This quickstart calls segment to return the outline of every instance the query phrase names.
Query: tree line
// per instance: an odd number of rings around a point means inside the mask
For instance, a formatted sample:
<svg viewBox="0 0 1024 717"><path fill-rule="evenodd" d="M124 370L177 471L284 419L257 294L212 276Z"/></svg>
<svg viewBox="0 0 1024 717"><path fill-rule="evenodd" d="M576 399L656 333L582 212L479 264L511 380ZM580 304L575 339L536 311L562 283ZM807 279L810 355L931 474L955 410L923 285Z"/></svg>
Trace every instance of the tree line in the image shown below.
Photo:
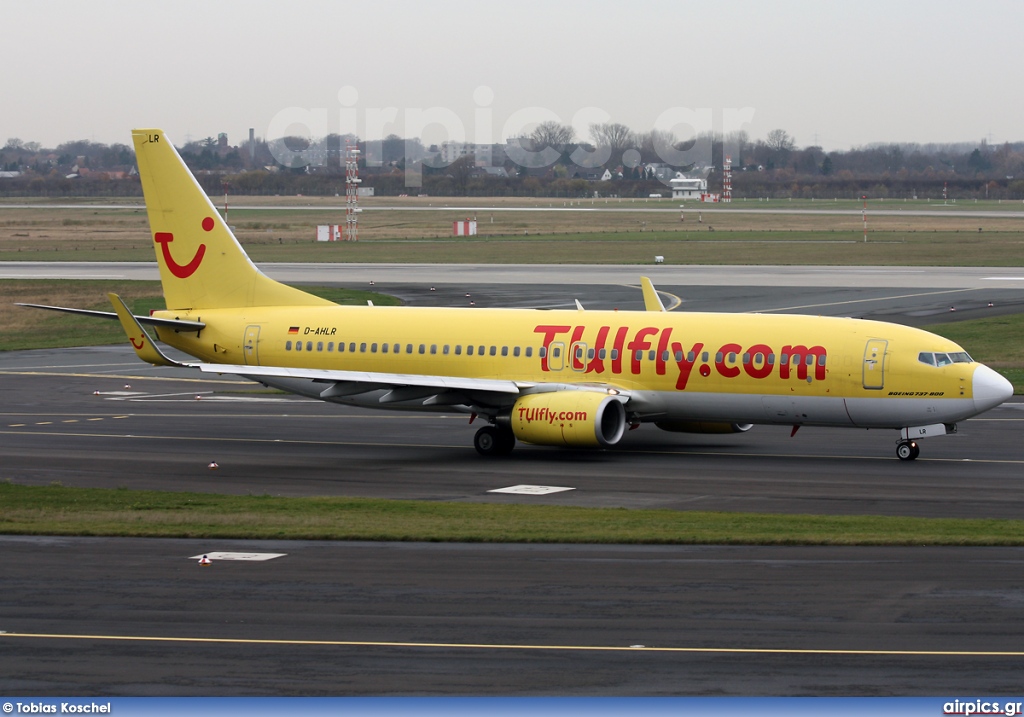
<svg viewBox="0 0 1024 717"><path fill-rule="evenodd" d="M986 142L923 145L910 143L875 144L843 151L826 151L817 146L800 147L784 129L771 130L763 139L751 140L746 132L701 134L684 142L659 129L640 134L619 123L591 125L589 139L577 139L574 128L548 121L537 126L529 135L494 146L491 165L501 173L480 168L471 154L445 164L437 146L426 146L417 138L388 137L371 142L334 134L314 140L294 136L235 146L211 137L181 145L179 152L208 193L344 195L345 142L360 148L359 170L365 187L373 187L377 195L426 194L441 196L535 196L564 197L669 195L668 179L678 172L707 177L710 192L721 189L723 159L731 157L734 198L850 198L865 195L874 198L955 198L1024 199L1024 142L990 145ZM0 149L0 196L140 196L132 148L123 144L108 145L82 140L63 143L52 149L13 138ZM410 184L410 174L420 177L418 185ZM281 156L291 157L290 164L282 165Z"/></svg>

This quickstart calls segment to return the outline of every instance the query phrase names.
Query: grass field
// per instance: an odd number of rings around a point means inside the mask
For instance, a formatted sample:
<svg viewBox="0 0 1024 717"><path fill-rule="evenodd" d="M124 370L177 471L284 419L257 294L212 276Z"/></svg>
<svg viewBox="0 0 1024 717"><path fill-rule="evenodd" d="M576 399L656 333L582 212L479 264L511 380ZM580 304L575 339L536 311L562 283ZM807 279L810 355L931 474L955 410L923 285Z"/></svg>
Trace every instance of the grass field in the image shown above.
<svg viewBox="0 0 1024 717"><path fill-rule="evenodd" d="M965 207L1007 214L983 219L963 216L963 207L946 206L938 216L911 216L910 210L936 206L922 203L875 202L869 210L869 242L864 242L859 202L735 202L733 210L713 205L687 205L681 222L678 201L616 200L572 203L567 200L369 198L360 220L360 242L315 243L315 226L344 220L339 198L247 197L237 200L245 206L229 210L229 222L253 259L260 262L580 263L644 264L661 254L669 264L733 264L874 265L878 264L1024 266L1024 205L990 202ZM154 261L145 210L140 206L123 209L76 203L71 209L50 208L43 202L21 209L12 202L0 202L0 260ZM853 215L797 214L734 211L747 207L790 209L798 208L854 210ZM480 231L477 237L451 237L451 222L475 215ZM871 210L901 211L906 206L908 214L871 216ZM488 205L507 211L475 210Z"/></svg>
<svg viewBox="0 0 1024 717"><path fill-rule="evenodd" d="M0 533L17 534L262 539L298 539L493 542L806 545L1024 545L1024 521L999 520L935 519L865 516L784 515L512 505L476 505L457 503L347 498L290 498L61 487L57 485L29 487L0 481Z"/></svg>

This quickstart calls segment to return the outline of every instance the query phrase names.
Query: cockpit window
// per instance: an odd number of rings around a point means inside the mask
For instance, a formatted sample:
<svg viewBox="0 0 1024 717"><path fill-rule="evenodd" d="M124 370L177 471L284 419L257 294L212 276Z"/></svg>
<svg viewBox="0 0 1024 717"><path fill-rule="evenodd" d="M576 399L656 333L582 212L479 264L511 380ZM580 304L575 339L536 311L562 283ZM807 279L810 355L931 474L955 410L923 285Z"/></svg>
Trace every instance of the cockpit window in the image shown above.
<svg viewBox="0 0 1024 717"><path fill-rule="evenodd" d="M971 363L974 361L967 352L950 352L946 353L932 352L921 352L918 357L920 362L928 365L940 367L950 365L954 363Z"/></svg>

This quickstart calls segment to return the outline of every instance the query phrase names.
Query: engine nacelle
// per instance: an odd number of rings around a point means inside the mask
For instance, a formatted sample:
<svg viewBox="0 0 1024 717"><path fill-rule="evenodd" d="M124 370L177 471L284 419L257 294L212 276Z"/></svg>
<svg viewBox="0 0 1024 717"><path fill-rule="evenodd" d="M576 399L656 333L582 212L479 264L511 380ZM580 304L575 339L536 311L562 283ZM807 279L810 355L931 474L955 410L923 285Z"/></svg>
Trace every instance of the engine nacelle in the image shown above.
<svg viewBox="0 0 1024 717"><path fill-rule="evenodd" d="M662 430L673 432L709 434L718 434L739 433L749 431L754 424L745 424L718 422L692 421L667 421L665 422L656 422L655 425Z"/></svg>
<svg viewBox="0 0 1024 717"><path fill-rule="evenodd" d="M615 397L601 392L578 390L566 390L525 395L518 399L513 407L510 418L512 430L518 440L539 445L586 447L613 446L623 437L626 427L626 416L622 402Z"/></svg>

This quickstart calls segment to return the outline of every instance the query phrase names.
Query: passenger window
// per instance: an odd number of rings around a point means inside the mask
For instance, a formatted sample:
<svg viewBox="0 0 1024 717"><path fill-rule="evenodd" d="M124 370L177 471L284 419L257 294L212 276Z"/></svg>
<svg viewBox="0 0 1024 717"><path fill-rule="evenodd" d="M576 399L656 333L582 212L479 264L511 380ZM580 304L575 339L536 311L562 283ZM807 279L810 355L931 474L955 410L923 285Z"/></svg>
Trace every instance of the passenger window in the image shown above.
<svg viewBox="0 0 1024 717"><path fill-rule="evenodd" d="M505 357L507 357L509 352L508 350L508 346L503 346L501 350L501 355Z"/></svg>
<svg viewBox="0 0 1024 717"><path fill-rule="evenodd" d="M318 352L322 352L324 348L324 346L323 342L318 342L317 345L317 350Z"/></svg>
<svg viewBox="0 0 1024 717"><path fill-rule="evenodd" d="M372 353L376 353L378 349L378 344L374 342L375 343L371 343L370 348L370 352Z"/></svg>
<svg viewBox="0 0 1024 717"><path fill-rule="evenodd" d="M732 352L731 351L728 355L728 362L731 363L735 363L736 361L736 353Z"/></svg>
<svg viewBox="0 0 1024 717"><path fill-rule="evenodd" d="M418 351L420 355L425 354L426 349L425 344L420 344L418 348Z"/></svg>
<svg viewBox="0 0 1024 717"><path fill-rule="evenodd" d="M303 346L301 341L297 341L295 346L295 350L298 351L302 351L302 346Z"/></svg>
<svg viewBox="0 0 1024 717"><path fill-rule="evenodd" d="M722 363L724 357L722 352L717 352L715 358L715 362L718 363Z"/></svg>
<svg viewBox="0 0 1024 717"><path fill-rule="evenodd" d="M313 349L313 345L311 341L310 341L306 343L306 350L308 351L312 351Z"/></svg>
<svg viewBox="0 0 1024 717"><path fill-rule="evenodd" d="M520 347L516 345L513 349L513 356L515 357L519 357L520 355Z"/></svg>
<svg viewBox="0 0 1024 717"><path fill-rule="evenodd" d="M450 351L450 346L448 345L444 345L442 351L443 355L448 355Z"/></svg>
<svg viewBox="0 0 1024 717"><path fill-rule="evenodd" d="M691 364L695 362L696 356L696 355L693 351L689 351L687 354L687 362Z"/></svg>
<svg viewBox="0 0 1024 717"><path fill-rule="evenodd" d="M334 342L328 342L327 347L327 351L329 352L333 352L334 348Z"/></svg>
<svg viewBox="0 0 1024 717"><path fill-rule="evenodd" d="M774 365L775 363L775 354L773 353L769 353L767 357L767 361L769 365Z"/></svg>
<svg viewBox="0 0 1024 717"><path fill-rule="evenodd" d="M292 343L289 339L289 341L286 341L285 347L286 351L288 351L292 350Z"/></svg>
<svg viewBox="0 0 1024 717"><path fill-rule="evenodd" d="M674 355L674 360L678 363L682 363L683 359L683 355L682 351L677 351Z"/></svg>
<svg viewBox="0 0 1024 717"><path fill-rule="evenodd" d="M339 342L338 345L338 351L340 352L344 352L345 350L345 343L343 342Z"/></svg>
<svg viewBox="0 0 1024 717"><path fill-rule="evenodd" d="M386 353L385 354L389 352L389 344L385 343L381 346L382 353Z"/></svg>
<svg viewBox="0 0 1024 717"><path fill-rule="evenodd" d="M602 360L606 359L607 355L607 351L605 348L601 348L598 353L598 357Z"/></svg>
<svg viewBox="0 0 1024 717"><path fill-rule="evenodd" d="M455 355L461 355L462 351L462 349L461 345L456 345L455 348Z"/></svg>
<svg viewBox="0 0 1024 717"><path fill-rule="evenodd" d="M809 366L813 365L814 361L814 356L810 354L806 356L805 361L806 365Z"/></svg>
<svg viewBox="0 0 1024 717"><path fill-rule="evenodd" d="M479 346L478 349L478 355L483 356L485 355L485 346Z"/></svg>
<svg viewBox="0 0 1024 717"><path fill-rule="evenodd" d="M556 346L552 348L552 355L555 359L556 358L560 357L561 353L561 348Z"/></svg>
<svg viewBox="0 0 1024 717"><path fill-rule="evenodd" d="M742 363L746 365L746 364L750 364L750 362L751 358L749 353L744 353L742 356Z"/></svg>
<svg viewBox="0 0 1024 717"><path fill-rule="evenodd" d="M406 353L411 355L414 351L413 345L411 344L407 344L406 347Z"/></svg>
<svg viewBox="0 0 1024 717"><path fill-rule="evenodd" d="M708 362L709 358L709 352L703 352L702 355L702 361L706 363Z"/></svg>
<svg viewBox="0 0 1024 717"><path fill-rule="evenodd" d="M593 360L595 356L595 349L591 348L590 350L589 348L587 354L588 360Z"/></svg>
<svg viewBox="0 0 1024 717"><path fill-rule="evenodd" d="M349 351L351 352L355 352L356 350L356 346L355 342L353 342L349 344ZM365 344L362 344L360 350L360 351L364 351L365 349Z"/></svg>
<svg viewBox="0 0 1024 717"><path fill-rule="evenodd" d="M497 352L496 350L496 346L491 346L490 349L490 356L495 356Z"/></svg>
<svg viewBox="0 0 1024 717"><path fill-rule="evenodd" d="M538 351L538 356L541 358L545 358L547 354L547 352L546 347L540 347Z"/></svg>
<svg viewBox="0 0 1024 717"><path fill-rule="evenodd" d="M635 353L634 360L640 362L638 361L642 361L643 357L643 351L638 349Z"/></svg>
<svg viewBox="0 0 1024 717"><path fill-rule="evenodd" d="M533 350L532 347L526 347L525 352L525 356L528 357L532 357Z"/></svg>
<svg viewBox="0 0 1024 717"><path fill-rule="evenodd" d="M826 365L826 358L828 358L824 355L820 355L817 362L818 366L822 366L822 367Z"/></svg>
<svg viewBox="0 0 1024 717"><path fill-rule="evenodd" d="M788 364L789 360L789 355L784 353L780 355L780 362L783 366L784 365Z"/></svg>
<svg viewBox="0 0 1024 717"><path fill-rule="evenodd" d="M437 345L431 345L430 350L430 354L432 355L436 355L437 351Z"/></svg>
<svg viewBox="0 0 1024 717"><path fill-rule="evenodd" d="M619 356L619 350L617 349L612 349L611 352L610 356L613 361L617 360Z"/></svg>
<svg viewBox="0 0 1024 717"><path fill-rule="evenodd" d="M648 354L648 360L653 361L654 361L656 356L656 352L655 350L651 350Z"/></svg>

